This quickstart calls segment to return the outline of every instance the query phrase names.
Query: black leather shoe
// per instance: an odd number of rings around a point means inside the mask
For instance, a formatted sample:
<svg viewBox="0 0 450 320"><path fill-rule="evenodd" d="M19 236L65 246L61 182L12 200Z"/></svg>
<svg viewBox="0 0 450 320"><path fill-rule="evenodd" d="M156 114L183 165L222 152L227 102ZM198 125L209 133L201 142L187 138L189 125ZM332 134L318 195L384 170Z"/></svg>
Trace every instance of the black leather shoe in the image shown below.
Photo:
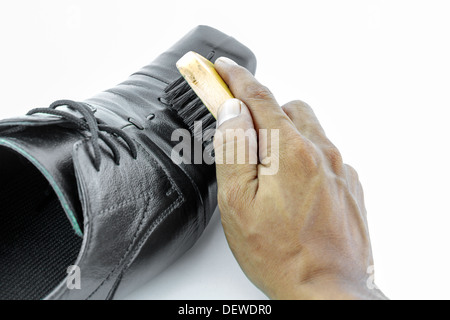
<svg viewBox="0 0 450 320"><path fill-rule="evenodd" d="M32 110L27 116L0 121L0 299L120 299L162 271L193 245L205 229L216 207L216 186L214 165L202 164L175 164L171 159L172 149L181 142L170 140L174 129L189 128L182 112L173 111L172 105L183 106L198 104L190 93L185 93L174 63L191 49L212 59L222 56L230 57L253 72L256 68L255 57L247 48L232 38L212 28L201 26L196 28L151 64L133 75L125 82L84 102L58 101L49 108Z"/></svg>

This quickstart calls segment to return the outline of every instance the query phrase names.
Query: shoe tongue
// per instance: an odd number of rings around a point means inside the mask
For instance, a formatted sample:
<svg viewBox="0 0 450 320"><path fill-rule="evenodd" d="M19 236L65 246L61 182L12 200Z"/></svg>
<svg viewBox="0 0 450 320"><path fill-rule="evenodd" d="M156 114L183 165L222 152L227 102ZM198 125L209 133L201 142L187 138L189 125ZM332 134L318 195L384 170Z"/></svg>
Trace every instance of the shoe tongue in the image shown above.
<svg viewBox="0 0 450 320"><path fill-rule="evenodd" d="M7 131L0 131L0 146L13 150L23 156L39 170L46 178L55 192L75 232L82 237L82 227L83 216L77 188L77 184L75 176L72 155L74 144L82 139L82 135L75 130L62 127L55 125L43 125L23 126L11 125L11 123L0 123L0 130L5 129Z"/></svg>

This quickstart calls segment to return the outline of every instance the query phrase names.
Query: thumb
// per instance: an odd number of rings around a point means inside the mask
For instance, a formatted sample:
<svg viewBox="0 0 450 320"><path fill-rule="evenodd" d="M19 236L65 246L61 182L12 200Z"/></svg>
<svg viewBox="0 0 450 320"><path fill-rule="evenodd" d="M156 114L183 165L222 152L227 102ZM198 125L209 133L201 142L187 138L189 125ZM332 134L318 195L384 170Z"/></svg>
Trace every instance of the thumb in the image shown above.
<svg viewBox="0 0 450 320"><path fill-rule="evenodd" d="M217 121L218 127L215 135L214 142L216 166L219 194L219 202L222 196L226 196L225 202L234 201L245 200L249 197L253 198L257 189L258 167L258 148L257 137L252 117L246 105L241 101L237 99L230 99L219 108ZM227 203L227 205L239 205L236 203Z"/></svg>

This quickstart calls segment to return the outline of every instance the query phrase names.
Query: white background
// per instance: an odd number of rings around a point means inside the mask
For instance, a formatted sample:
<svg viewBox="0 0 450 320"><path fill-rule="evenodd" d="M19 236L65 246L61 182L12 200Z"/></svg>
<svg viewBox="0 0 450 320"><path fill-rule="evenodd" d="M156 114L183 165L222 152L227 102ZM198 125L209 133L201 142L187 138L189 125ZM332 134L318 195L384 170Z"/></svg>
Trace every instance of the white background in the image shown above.
<svg viewBox="0 0 450 320"><path fill-rule="evenodd" d="M303 99L314 108L328 135L340 149L346 162L358 169L365 191L376 266L377 283L388 296L395 299L450 298L448 272L450 268L449 248L450 240L449 167L450 109L450 6L448 1L360 1L249 1L134 1L130 0L84 1L16 1L0 1L0 118L23 114L33 107L46 106L55 100L63 98L81 100L117 84L152 60L198 24L211 25L235 37L253 50L259 59L258 78L274 92L281 104L294 99ZM228 249L217 214L204 236L192 250L164 273L129 298L136 299L164 298L212 299L257 299L265 297L243 275Z"/></svg>

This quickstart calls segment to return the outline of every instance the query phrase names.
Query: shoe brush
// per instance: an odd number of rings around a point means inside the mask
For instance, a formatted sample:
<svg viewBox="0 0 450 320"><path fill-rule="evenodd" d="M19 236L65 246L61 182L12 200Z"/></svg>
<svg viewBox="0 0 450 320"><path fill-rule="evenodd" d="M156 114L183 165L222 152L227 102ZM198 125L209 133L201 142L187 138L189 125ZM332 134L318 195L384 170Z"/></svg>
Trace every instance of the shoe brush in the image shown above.
<svg viewBox="0 0 450 320"><path fill-rule="evenodd" d="M215 69L213 64L210 60L214 57L214 52L210 53L206 58L195 52L188 52L177 62L177 66L182 76L166 87L160 101L176 113L190 130L193 135L198 141L203 141L204 148L212 149L212 144L213 132L215 131L218 109L226 100L234 98L228 87ZM202 130L196 130L196 125L200 122L202 126Z"/></svg>
<svg viewBox="0 0 450 320"><path fill-rule="evenodd" d="M227 85L217 72L212 62L195 52L190 51L177 62L177 67L183 77L216 120L217 119L218 113L218 108L226 101L234 98Z"/></svg>

